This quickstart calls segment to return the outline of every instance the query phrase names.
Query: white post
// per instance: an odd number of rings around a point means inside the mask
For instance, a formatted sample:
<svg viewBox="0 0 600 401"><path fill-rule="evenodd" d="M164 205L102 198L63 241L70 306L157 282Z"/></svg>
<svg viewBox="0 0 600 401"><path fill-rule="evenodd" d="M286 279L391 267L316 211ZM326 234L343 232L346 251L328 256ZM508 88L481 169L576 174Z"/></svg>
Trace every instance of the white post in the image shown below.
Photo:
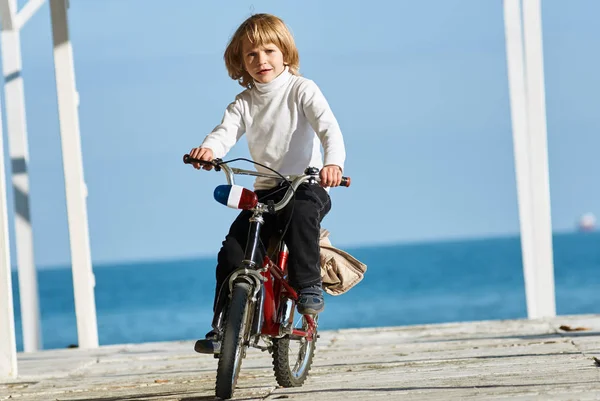
<svg viewBox="0 0 600 401"><path fill-rule="evenodd" d="M552 241L545 116L543 72L543 64L541 48L541 22L539 0L525 1L525 17L524 21L527 46L524 50L521 22L521 13L520 0L504 0L506 45L516 177L520 221L522 254L524 272L528 318L556 316L553 270ZM524 63L524 52L527 64Z"/></svg>
<svg viewBox="0 0 600 401"><path fill-rule="evenodd" d="M50 0L50 5L54 50L54 58L63 161L70 241L76 315L79 343L80 348L98 348L98 336L94 289L95 283L91 262L86 201L87 192L84 180L78 112L78 95L76 91L72 49L69 37L67 10L67 0Z"/></svg>
<svg viewBox="0 0 600 401"><path fill-rule="evenodd" d="M45 2L47 0L29 0L22 8L18 13L16 17L16 25L20 30L28 21L38 10Z"/></svg>
<svg viewBox="0 0 600 401"><path fill-rule="evenodd" d="M31 352L40 349L42 345L41 336L37 278L36 270L34 262L33 238L30 215L29 200L29 182L27 170L28 162L28 147L23 82L22 75L20 34L19 27L14 24L16 20L16 0L0 0L0 14L2 18L2 28L1 37L3 70L5 85L5 100L6 118L9 141L9 150L12 163L13 187L16 211L15 216L15 227L17 258L19 274L19 283L24 352Z"/></svg>
<svg viewBox="0 0 600 401"><path fill-rule="evenodd" d="M17 361L13 301L10 256L9 233L7 208L5 175L3 138L2 131L2 122L0 117L0 378L15 378L17 375Z"/></svg>
<svg viewBox="0 0 600 401"><path fill-rule="evenodd" d="M531 157L533 208L536 254L536 298L538 317L551 317L556 316L554 275L550 193L546 117L542 35L541 6L540 0L524 0L523 9L525 53L525 60L527 68L526 79L527 85L528 122L531 150Z"/></svg>

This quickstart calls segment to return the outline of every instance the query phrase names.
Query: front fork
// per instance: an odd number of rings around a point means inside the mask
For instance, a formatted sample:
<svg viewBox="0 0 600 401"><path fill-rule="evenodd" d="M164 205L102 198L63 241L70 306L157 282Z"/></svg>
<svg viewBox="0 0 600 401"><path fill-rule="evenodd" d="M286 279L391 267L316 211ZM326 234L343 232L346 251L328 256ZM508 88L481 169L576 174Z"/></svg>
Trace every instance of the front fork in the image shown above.
<svg viewBox="0 0 600 401"><path fill-rule="evenodd" d="M233 292L232 289L236 282L241 281L246 281L252 288L250 303L254 310L250 311L252 318L250 322L250 333L245 333L245 339L260 333L264 298L264 278L258 268L257 262L261 228L264 223L261 210L256 210L250 219L250 224L245 252L241 267L231 273L227 279L226 284L228 287L228 297L230 298ZM222 333L223 324L226 317L226 312L228 308L228 302L226 301L219 312L214 315L212 326L218 333ZM226 288L221 288L219 298L224 294Z"/></svg>
<svg viewBox="0 0 600 401"><path fill-rule="evenodd" d="M217 299L215 303L215 313L212 324L213 329L220 335L222 332L223 324L228 306L228 302L225 298L226 294L229 299L232 294L232 288L237 280L243 280L249 283L252 287L252 298L256 300L264 297L257 297L258 293L262 286L262 278L256 268L257 264L255 260L257 258L261 227L264 222L261 210L255 211L250 219L250 224L242 266L230 274L218 290Z"/></svg>

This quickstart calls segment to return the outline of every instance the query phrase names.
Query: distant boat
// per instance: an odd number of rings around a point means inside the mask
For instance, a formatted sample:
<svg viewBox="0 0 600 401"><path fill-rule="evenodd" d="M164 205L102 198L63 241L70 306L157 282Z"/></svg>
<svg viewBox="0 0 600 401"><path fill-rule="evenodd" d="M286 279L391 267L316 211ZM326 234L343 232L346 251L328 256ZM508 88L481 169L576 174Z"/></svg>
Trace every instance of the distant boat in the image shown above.
<svg viewBox="0 0 600 401"><path fill-rule="evenodd" d="M586 213L581 216L578 222L578 230L584 232L594 231L596 228L596 218L594 214L592 213Z"/></svg>

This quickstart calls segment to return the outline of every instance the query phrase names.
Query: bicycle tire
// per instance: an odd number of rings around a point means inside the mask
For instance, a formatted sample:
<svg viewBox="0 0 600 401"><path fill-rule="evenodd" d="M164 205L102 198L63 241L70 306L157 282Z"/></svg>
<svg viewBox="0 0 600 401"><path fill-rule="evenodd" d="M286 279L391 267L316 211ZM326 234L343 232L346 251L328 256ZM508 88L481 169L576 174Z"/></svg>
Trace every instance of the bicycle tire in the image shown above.
<svg viewBox="0 0 600 401"><path fill-rule="evenodd" d="M273 339L273 368L277 382L281 387L298 387L302 386L308 376L309 372L311 368L316 347L317 335L316 329L311 342L305 339L293 339L288 335L281 338ZM300 344L299 349L296 353L289 346L295 342ZM302 330L308 330L308 322L302 316ZM292 356L292 361L289 360Z"/></svg>
<svg viewBox="0 0 600 401"><path fill-rule="evenodd" d="M243 282L239 282L234 285L226 317L223 333L217 371L216 386L216 396L222 399L228 399L232 397L236 386L241 366L245 351L245 344L247 332L250 306L249 300L251 287L248 283Z"/></svg>

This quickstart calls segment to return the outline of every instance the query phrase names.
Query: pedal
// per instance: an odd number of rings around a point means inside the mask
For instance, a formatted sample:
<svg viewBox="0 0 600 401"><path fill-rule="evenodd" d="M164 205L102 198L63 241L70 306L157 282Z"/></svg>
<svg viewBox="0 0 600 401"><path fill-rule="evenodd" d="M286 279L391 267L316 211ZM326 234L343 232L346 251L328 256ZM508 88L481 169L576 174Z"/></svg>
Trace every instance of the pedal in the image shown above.
<svg viewBox="0 0 600 401"><path fill-rule="evenodd" d="M219 341L207 339L197 340L194 346L194 350L199 353L208 354L219 354L221 349L221 342Z"/></svg>

